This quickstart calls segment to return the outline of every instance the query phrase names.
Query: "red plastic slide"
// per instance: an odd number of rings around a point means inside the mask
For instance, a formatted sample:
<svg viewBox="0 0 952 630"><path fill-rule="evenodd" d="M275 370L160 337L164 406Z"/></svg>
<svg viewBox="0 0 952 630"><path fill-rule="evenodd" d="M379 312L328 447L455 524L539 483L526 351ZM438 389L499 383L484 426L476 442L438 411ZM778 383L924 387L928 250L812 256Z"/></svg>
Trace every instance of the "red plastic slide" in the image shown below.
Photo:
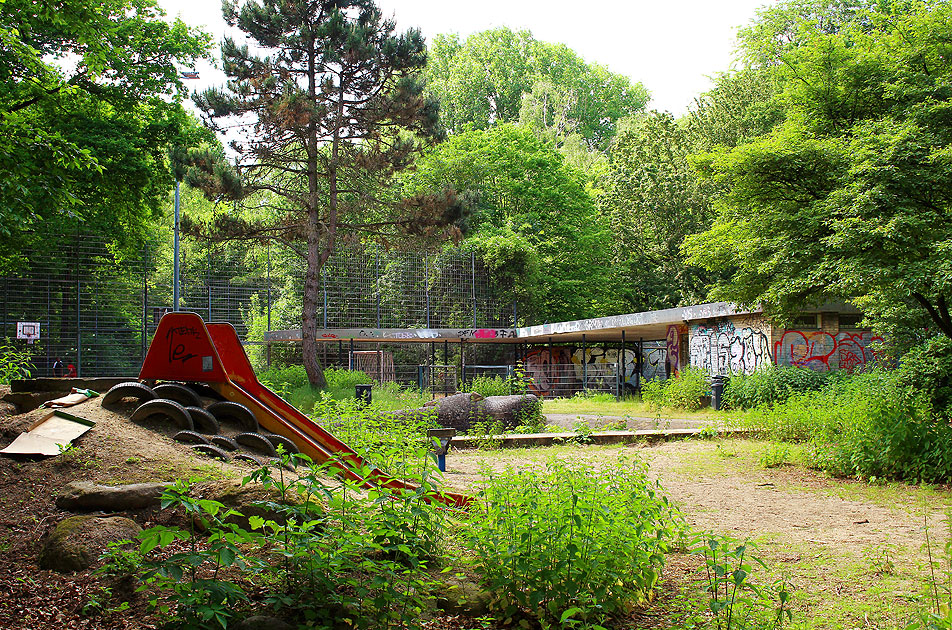
<svg viewBox="0 0 952 630"><path fill-rule="evenodd" d="M228 400L240 403L251 409L263 429L290 438L303 453L319 464L333 459L345 465L341 473L369 487L380 486L398 490L415 490L414 486L390 476L367 462L352 449L258 381L233 326L227 323L210 323L206 325L199 315L189 312L167 313L160 322L139 375L140 380L161 380L208 383ZM440 493L434 498L447 506L464 507L470 503L471 497L452 493Z"/></svg>

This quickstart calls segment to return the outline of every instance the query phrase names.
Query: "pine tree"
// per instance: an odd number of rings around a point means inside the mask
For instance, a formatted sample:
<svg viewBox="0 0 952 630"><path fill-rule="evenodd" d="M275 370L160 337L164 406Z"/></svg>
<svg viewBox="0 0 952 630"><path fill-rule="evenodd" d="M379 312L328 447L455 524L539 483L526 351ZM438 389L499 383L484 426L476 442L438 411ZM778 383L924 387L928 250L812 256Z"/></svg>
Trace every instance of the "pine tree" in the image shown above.
<svg viewBox="0 0 952 630"><path fill-rule="evenodd" d="M249 0L240 7L228 0L222 5L226 22L243 30L252 46L226 38L222 45L224 69L229 78L226 89L211 89L194 98L215 130L222 131L221 119L229 120L241 137L230 144L238 154L243 193L255 196L257 207L273 210L271 220L253 224L229 218L230 232L243 238L278 239L307 260L303 299L302 345L304 362L310 382L318 387L327 384L317 357L317 313L320 271L341 238L434 237L451 232L456 206L451 193L398 200L390 185L395 173L408 166L425 145L440 138L437 102L425 98L420 73L426 62L425 44L418 29L396 34L394 20L383 19L380 9L370 0Z"/></svg>

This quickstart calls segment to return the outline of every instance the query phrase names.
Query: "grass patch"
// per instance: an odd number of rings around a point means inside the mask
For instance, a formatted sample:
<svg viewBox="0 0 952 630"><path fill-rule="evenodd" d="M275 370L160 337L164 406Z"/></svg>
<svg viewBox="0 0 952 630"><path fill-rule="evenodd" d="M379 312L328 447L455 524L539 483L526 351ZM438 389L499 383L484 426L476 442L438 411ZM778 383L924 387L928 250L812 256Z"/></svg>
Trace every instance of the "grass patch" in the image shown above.
<svg viewBox="0 0 952 630"><path fill-rule="evenodd" d="M550 414L569 414L615 416L626 416L642 418L655 418L664 419L673 417L689 419L710 419L727 418L726 414L707 408L696 410L655 410L641 400L638 396L626 397L619 400L607 395L598 396L549 399L543 400L543 413Z"/></svg>

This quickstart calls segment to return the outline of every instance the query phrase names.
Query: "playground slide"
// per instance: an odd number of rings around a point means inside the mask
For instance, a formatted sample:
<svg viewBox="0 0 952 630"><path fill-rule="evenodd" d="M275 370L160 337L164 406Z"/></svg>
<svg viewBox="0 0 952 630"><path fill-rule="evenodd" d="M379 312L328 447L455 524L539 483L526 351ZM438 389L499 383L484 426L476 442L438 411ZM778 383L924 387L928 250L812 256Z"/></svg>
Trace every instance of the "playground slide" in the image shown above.
<svg viewBox="0 0 952 630"><path fill-rule="evenodd" d="M247 406L254 414L263 430L282 435L292 440L303 453L320 463L333 459L342 465L341 473L369 487L385 487L396 490L415 490L414 486L388 475L365 460L352 449L258 381L233 326L226 323L204 323L198 314L187 312L167 313L160 322L139 375L140 380L193 381L207 383L227 399ZM471 502L469 497L452 493L440 493L434 498L447 506L462 507Z"/></svg>

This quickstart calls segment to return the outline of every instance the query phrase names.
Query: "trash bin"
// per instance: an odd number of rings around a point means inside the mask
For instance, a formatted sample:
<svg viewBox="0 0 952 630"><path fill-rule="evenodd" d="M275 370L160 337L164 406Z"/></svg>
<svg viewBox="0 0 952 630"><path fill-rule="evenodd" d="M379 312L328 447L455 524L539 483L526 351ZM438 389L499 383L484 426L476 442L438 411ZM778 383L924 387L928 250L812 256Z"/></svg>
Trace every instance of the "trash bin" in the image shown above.
<svg viewBox="0 0 952 630"><path fill-rule="evenodd" d="M368 384L358 384L356 386L355 399L363 406L369 405L372 401L372 385Z"/></svg>
<svg viewBox="0 0 952 630"><path fill-rule="evenodd" d="M729 379L729 377L721 375L712 376L712 392L711 405L714 410L720 410L722 406L722 398L724 386Z"/></svg>

